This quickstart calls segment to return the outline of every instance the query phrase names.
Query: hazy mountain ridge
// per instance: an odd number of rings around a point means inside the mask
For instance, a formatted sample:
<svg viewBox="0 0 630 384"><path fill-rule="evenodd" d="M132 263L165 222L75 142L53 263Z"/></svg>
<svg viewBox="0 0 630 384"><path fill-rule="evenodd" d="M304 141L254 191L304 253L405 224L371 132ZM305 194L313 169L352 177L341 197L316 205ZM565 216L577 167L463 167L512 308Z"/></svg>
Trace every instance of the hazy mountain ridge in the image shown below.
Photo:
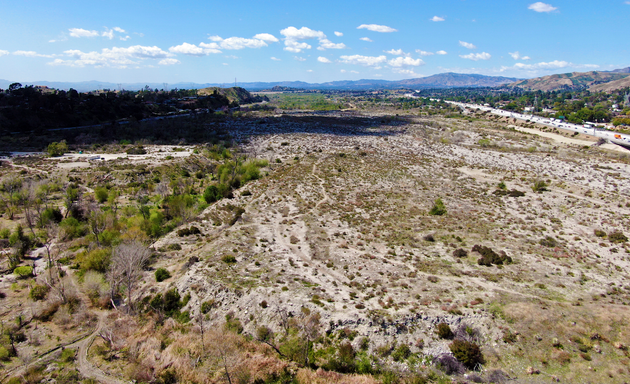
<svg viewBox="0 0 630 384"><path fill-rule="evenodd" d="M494 87L514 82L520 79L514 78L500 77L471 74L443 73L426 77L394 81L373 79L347 80L318 83L309 83L301 81L261 82L238 82L237 86L250 90L259 90L270 89L276 86L295 88L319 90L327 89L352 90L412 88L445 88L468 87ZM120 88L128 90L139 90L148 86L152 89L165 89L165 83L127 83L119 84L94 80L81 82L53 82L47 81L19 82L23 85L37 85L60 89L75 89L80 92L85 92L100 89L106 89L115 90ZM199 89L213 87L226 87L225 83L180 83L166 84L167 89ZM6 89L13 81L0 79L0 88Z"/></svg>

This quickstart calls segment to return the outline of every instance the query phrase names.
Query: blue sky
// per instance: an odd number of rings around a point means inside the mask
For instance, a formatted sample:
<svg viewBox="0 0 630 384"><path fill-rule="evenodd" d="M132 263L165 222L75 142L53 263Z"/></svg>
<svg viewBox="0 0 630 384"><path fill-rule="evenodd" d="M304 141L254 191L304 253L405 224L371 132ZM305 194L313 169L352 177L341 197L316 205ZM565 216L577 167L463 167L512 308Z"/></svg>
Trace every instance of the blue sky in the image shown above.
<svg viewBox="0 0 630 384"><path fill-rule="evenodd" d="M607 70L630 66L630 55L625 29L630 13L630 0L551 0L543 2L511 0L328 1L242 1L84 0L0 0L0 78L15 81L82 81L93 80L125 83L130 82L234 82L298 80L309 82L367 79L399 79L421 77L444 72L474 73L523 78L576 71Z"/></svg>

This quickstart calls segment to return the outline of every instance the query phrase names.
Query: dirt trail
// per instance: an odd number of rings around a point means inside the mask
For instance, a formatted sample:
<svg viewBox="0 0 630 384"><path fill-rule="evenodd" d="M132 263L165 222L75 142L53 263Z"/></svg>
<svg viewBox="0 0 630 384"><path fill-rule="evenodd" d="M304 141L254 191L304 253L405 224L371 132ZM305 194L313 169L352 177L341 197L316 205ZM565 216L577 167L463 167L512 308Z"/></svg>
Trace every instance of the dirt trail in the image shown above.
<svg viewBox="0 0 630 384"><path fill-rule="evenodd" d="M324 186L325 181L316 174L317 167L317 163L316 162L313 166L312 172L313 176L319 180L321 189L323 196L323 197L320 201L316 203L315 207L317 208L322 204L330 200L328 195Z"/></svg>
<svg viewBox="0 0 630 384"><path fill-rule="evenodd" d="M82 376L95 380L101 383L112 384L125 384L130 382L120 380L104 373L104 372L90 363L88 357L89 349L101 330L105 319L107 315L107 312L103 311L99 314L99 319L98 324L94 331L91 335L77 343L78 354L77 367Z"/></svg>

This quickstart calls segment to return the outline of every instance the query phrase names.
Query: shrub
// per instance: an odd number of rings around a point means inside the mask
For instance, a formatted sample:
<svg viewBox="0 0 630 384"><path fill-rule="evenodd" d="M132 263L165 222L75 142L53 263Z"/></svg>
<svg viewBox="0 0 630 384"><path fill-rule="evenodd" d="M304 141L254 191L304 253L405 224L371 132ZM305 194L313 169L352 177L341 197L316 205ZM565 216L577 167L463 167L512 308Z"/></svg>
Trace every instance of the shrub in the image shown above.
<svg viewBox="0 0 630 384"><path fill-rule="evenodd" d="M29 296L32 300L37 301L45 299L47 294L49 291L49 287L46 285L40 285L38 284L32 287L29 293Z"/></svg>
<svg viewBox="0 0 630 384"><path fill-rule="evenodd" d="M107 189L103 187L98 187L94 189L95 193L95 197L98 202L102 204L103 203L107 201L109 195Z"/></svg>
<svg viewBox="0 0 630 384"><path fill-rule="evenodd" d="M440 216L446 214L446 208L444 204L441 199L442 198L437 198L439 199L436 199L433 206L429 212L430 215L436 215Z"/></svg>
<svg viewBox="0 0 630 384"><path fill-rule="evenodd" d="M14 269L13 273L19 277L17 278L23 278L21 279L27 278L33 276L33 268L30 266L21 266Z"/></svg>
<svg viewBox="0 0 630 384"><path fill-rule="evenodd" d="M624 243L628 241L628 238L620 231L614 231L609 234L608 237L609 240L614 243Z"/></svg>
<svg viewBox="0 0 630 384"><path fill-rule="evenodd" d="M485 360L481 351L480 347L476 344L468 341L462 340L454 340L449 346L449 348L453 354L454 357L459 361L466 367L471 370L478 369L480 365L485 363Z"/></svg>
<svg viewBox="0 0 630 384"><path fill-rule="evenodd" d="M558 244L556 239L550 236L546 236L546 237L542 239L539 241L540 245L541 245L552 248L557 246Z"/></svg>
<svg viewBox="0 0 630 384"><path fill-rule="evenodd" d="M68 147L65 140L60 141L62 142L53 142L48 145L47 150L48 154L52 157L58 157L63 155L68 151Z"/></svg>
<svg viewBox="0 0 630 384"><path fill-rule="evenodd" d="M547 188L548 186L545 181L541 180L536 180L538 181L535 181L532 187L532 189L534 192L541 193L548 190Z"/></svg>
<svg viewBox="0 0 630 384"><path fill-rule="evenodd" d="M502 251L498 254L488 247L479 245L474 245L471 252L478 252L482 257L478 261L479 265L491 266L493 264L499 265L512 263L512 258L506 255L504 251Z"/></svg>
<svg viewBox="0 0 630 384"><path fill-rule="evenodd" d="M202 313L205 314L209 312L214 306L214 300L210 300L202 303L201 308L200 308Z"/></svg>
<svg viewBox="0 0 630 384"><path fill-rule="evenodd" d="M595 236L602 238L606 237L608 235L604 231L599 229L595 229L594 232Z"/></svg>
<svg viewBox="0 0 630 384"><path fill-rule="evenodd" d="M87 271L91 270L103 273L107 272L110 264L111 258L111 249L107 248L98 248L93 250L86 254L77 257L80 267L83 271Z"/></svg>
<svg viewBox="0 0 630 384"><path fill-rule="evenodd" d="M229 264L233 264L237 262L236 258L234 255L228 254L226 255L224 255L221 259L224 263Z"/></svg>
<svg viewBox="0 0 630 384"><path fill-rule="evenodd" d="M155 277L157 282L161 282L171 277L170 273L164 268L158 268L155 272Z"/></svg>
<svg viewBox="0 0 630 384"><path fill-rule="evenodd" d="M142 146L138 146L136 147L135 147L127 149L126 153L132 155L143 155L147 153L146 149Z"/></svg>
<svg viewBox="0 0 630 384"><path fill-rule="evenodd" d="M449 325L445 323L439 323L437 326L436 333L440 339L451 339L455 336L451 329Z"/></svg>
<svg viewBox="0 0 630 384"><path fill-rule="evenodd" d="M468 252L463 249L459 248L461 249L458 249L453 252L453 256L457 258L462 258L467 257L468 253Z"/></svg>
<svg viewBox="0 0 630 384"><path fill-rule="evenodd" d="M177 251L182 249L181 245L177 243L173 243L175 244L169 244L167 247L168 250L173 250Z"/></svg>
<svg viewBox="0 0 630 384"><path fill-rule="evenodd" d="M411 351L408 345L406 344L402 344L396 348L392 354L392 356L393 360L397 362L406 360L411 355Z"/></svg>
<svg viewBox="0 0 630 384"><path fill-rule="evenodd" d="M42 212L40 220L41 224L41 225L45 225L51 222L53 222L58 223L62 221L63 217L62 213L61 212L58 208L47 208Z"/></svg>
<svg viewBox="0 0 630 384"><path fill-rule="evenodd" d="M442 371L448 375L458 374L462 374L465 372L465 368L454 356L446 354L433 358L433 363L438 369Z"/></svg>
<svg viewBox="0 0 630 384"><path fill-rule="evenodd" d="M198 227L193 226L189 228L183 228L177 231L177 233L179 237L183 237L191 235L200 234L201 232Z"/></svg>
<svg viewBox="0 0 630 384"><path fill-rule="evenodd" d="M221 199L223 196L220 192L218 187L215 185L209 185L204 192L203 197L205 201L209 204L213 203Z"/></svg>

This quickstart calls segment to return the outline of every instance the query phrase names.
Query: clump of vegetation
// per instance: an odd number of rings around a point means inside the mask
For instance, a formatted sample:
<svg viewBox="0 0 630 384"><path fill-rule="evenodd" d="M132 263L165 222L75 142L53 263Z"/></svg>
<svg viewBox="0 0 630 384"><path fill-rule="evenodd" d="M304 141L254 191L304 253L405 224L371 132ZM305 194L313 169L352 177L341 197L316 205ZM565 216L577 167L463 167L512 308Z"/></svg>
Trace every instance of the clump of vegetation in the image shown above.
<svg viewBox="0 0 630 384"><path fill-rule="evenodd" d="M461 248L454 250L453 252L453 256L457 258L463 258L467 257L468 253L467 251Z"/></svg>
<svg viewBox="0 0 630 384"><path fill-rule="evenodd" d="M546 237L540 240L539 243L544 246L552 248L558 246L558 243L556 239L550 236L546 236Z"/></svg>
<svg viewBox="0 0 630 384"><path fill-rule="evenodd" d="M441 198L437 198L434 202L434 204L430 211L429 210L429 215L433 215L440 216L446 214L447 212L446 208Z"/></svg>
<svg viewBox="0 0 630 384"><path fill-rule="evenodd" d="M478 245L474 245L471 252L478 252L482 257L478 259L478 265L490 266L494 264L496 265L511 264L513 260L503 251L498 254L489 247Z"/></svg>
<svg viewBox="0 0 630 384"><path fill-rule="evenodd" d="M42 285L36 284L31 289L29 293L29 298L30 298L35 301L44 300L46 297L48 293L50 288L46 285Z"/></svg>
<svg viewBox="0 0 630 384"><path fill-rule="evenodd" d="M537 193L541 193L545 191L548 191L547 187L548 187L547 183L543 180L539 180L535 181L532 187L532 190Z"/></svg>
<svg viewBox="0 0 630 384"><path fill-rule="evenodd" d="M509 190L498 189L493 192L494 195L500 196L519 197L525 196L525 193L521 191L515 189Z"/></svg>
<svg viewBox="0 0 630 384"><path fill-rule="evenodd" d="M467 368L473 370L478 370L485 361L484 357L479 346L475 343L463 340L455 339L449 346L449 348L453 354L453 356Z"/></svg>
<svg viewBox="0 0 630 384"><path fill-rule="evenodd" d="M226 255L224 255L221 259L224 263L229 264L235 264L237 261L236 257L234 255L228 254Z"/></svg>
<svg viewBox="0 0 630 384"><path fill-rule="evenodd" d="M33 276L33 268L30 266L21 266L14 269L13 273L18 276L18 278L24 279Z"/></svg>
<svg viewBox="0 0 630 384"><path fill-rule="evenodd" d="M48 145L47 149L48 155L52 157L56 157L63 156L67 151L68 153L68 148L67 144L65 140L60 141L62 142L53 142Z"/></svg>
<svg viewBox="0 0 630 384"><path fill-rule="evenodd" d="M595 229L594 231L594 235L601 238L605 238L607 236L606 232L600 229Z"/></svg>
<svg viewBox="0 0 630 384"><path fill-rule="evenodd" d="M201 234L201 232L199 228L195 226L191 226L190 228L183 228L178 230L177 233L179 237L183 237L191 235Z"/></svg>
<svg viewBox="0 0 630 384"><path fill-rule="evenodd" d="M628 238L620 231L615 231L608 234L608 239L613 243L624 243L628 241Z"/></svg>
<svg viewBox="0 0 630 384"><path fill-rule="evenodd" d="M449 325L445 323L439 323L436 329L436 333L440 339L453 339L454 335Z"/></svg>
<svg viewBox="0 0 630 384"><path fill-rule="evenodd" d="M448 375L456 375L463 374L466 370L462 363L457 360L454 356L448 354L444 354L434 358L432 362L438 369L442 371Z"/></svg>
<svg viewBox="0 0 630 384"><path fill-rule="evenodd" d="M142 146L135 146L137 147L133 147L126 150L126 153L130 155L143 155L147 153L146 149Z"/></svg>
<svg viewBox="0 0 630 384"><path fill-rule="evenodd" d="M164 268L158 268L155 272L155 277L157 282L161 282L171 277L169 271Z"/></svg>

